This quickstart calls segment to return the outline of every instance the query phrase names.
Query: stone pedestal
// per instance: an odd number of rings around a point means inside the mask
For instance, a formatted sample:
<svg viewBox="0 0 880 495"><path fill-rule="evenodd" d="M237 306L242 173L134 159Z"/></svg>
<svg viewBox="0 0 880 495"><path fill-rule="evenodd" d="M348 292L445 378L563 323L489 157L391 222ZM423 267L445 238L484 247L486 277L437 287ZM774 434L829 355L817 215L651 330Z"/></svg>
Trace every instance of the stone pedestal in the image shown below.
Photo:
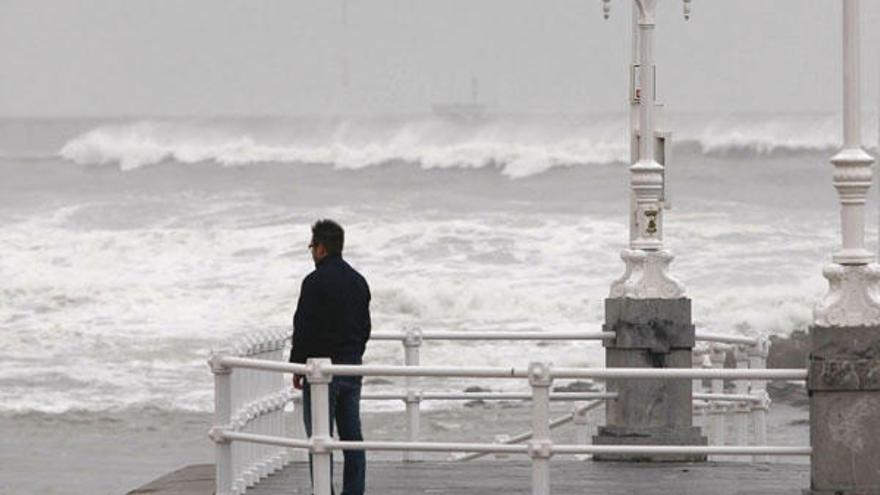
<svg viewBox="0 0 880 495"><path fill-rule="evenodd" d="M646 299L612 298L605 301L606 322L602 330L616 333L615 339L606 342L606 368L692 368L692 351L695 340L695 331L691 319L691 300L686 298L672 299ZM607 390L618 393L618 399L606 402L606 425L600 428L592 443L598 445L707 445L707 440L692 422L692 380L642 380L607 380ZM706 455L693 454L671 455L596 454L592 459L600 461L652 461L683 462L706 461Z"/></svg>
<svg viewBox="0 0 880 495"><path fill-rule="evenodd" d="M811 442L813 450L811 465L811 489L803 491L807 495L880 495L880 327L825 327L813 326L811 330L811 348L808 383L810 398Z"/></svg>

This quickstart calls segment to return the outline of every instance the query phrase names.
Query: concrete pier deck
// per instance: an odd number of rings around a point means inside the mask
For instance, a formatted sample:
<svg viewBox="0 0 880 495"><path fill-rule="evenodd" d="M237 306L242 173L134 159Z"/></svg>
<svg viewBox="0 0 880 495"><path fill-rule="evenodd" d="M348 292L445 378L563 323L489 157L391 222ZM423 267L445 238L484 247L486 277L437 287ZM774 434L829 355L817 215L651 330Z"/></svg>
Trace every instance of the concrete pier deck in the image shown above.
<svg viewBox="0 0 880 495"><path fill-rule="evenodd" d="M715 463L689 464L585 462L559 459L551 463L551 486L553 494L650 495L800 495L802 490L809 487L809 466L805 464L781 464ZM452 495L531 494L531 462L522 460L483 460L462 463L438 462L403 463L394 461L368 461L367 493L391 495L444 494ZM129 495L213 495L213 465L194 465L174 472L129 493ZM254 495L287 494L309 494L308 464L296 463L269 477L247 492ZM341 463L334 467L337 491L341 488Z"/></svg>

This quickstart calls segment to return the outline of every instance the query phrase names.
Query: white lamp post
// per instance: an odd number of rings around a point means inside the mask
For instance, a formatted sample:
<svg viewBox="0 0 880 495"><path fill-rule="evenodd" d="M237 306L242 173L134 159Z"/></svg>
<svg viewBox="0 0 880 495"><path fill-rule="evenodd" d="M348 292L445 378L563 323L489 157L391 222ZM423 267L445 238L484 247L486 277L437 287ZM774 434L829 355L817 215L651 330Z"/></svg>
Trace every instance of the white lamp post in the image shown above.
<svg viewBox="0 0 880 495"><path fill-rule="evenodd" d="M809 370L807 384L810 399L811 487L803 493L814 495L877 493L880 482L877 460L880 456L880 417L876 413L880 408L880 383L877 379L880 360L880 269L864 245L864 212L867 193L872 181L872 158L862 149L860 131L859 0L843 0L843 66L844 146L831 160L834 166L833 184L838 193L841 205L841 247L822 272L829 281L829 291L814 310L814 324L810 330ZM853 433L845 437L844 431Z"/></svg>
<svg viewBox="0 0 880 495"><path fill-rule="evenodd" d="M668 273L668 266L675 257L663 246L663 213L664 167L655 159L654 150L655 120L655 96L653 43L657 0L634 0L634 13L638 18L638 32L633 35L634 49L637 53L639 65L639 139L638 156L630 168L632 194L633 198L630 215L630 238L629 249L622 250L621 257L626 265L625 273L611 285L610 297L644 299L651 298L674 299L685 297L685 287ZM685 16L689 18L690 2L685 0ZM608 0L604 7L607 14Z"/></svg>
<svg viewBox="0 0 880 495"><path fill-rule="evenodd" d="M607 368L685 368L691 366L695 330L691 316L691 301L686 297L683 285L666 272L673 257L663 246L664 155L655 152L655 143L662 149L656 130L655 76L653 51L656 0L634 0L633 51L633 67L638 66L638 94L635 90L636 74L634 70L631 106L630 227L629 247L620 254L626 265L625 274L613 283L605 303L604 331L614 332L615 338L603 341ZM649 445L706 445L706 439L692 421L692 383L686 380L675 384L665 384L655 380L609 381L606 386L618 393L618 400L606 403L606 421L592 441L597 445L615 445L622 442ZM706 455L690 454L679 456L596 454L592 460L625 461L658 461L697 462L706 460ZM686 14L690 3L685 2Z"/></svg>
<svg viewBox="0 0 880 495"><path fill-rule="evenodd" d="M843 0L843 112L844 142L843 147L831 160L834 166L833 184L838 193L841 205L841 226L842 246L832 257L833 262L824 268L823 274L829 281L829 291L814 310L814 324L821 327L880 325L880 267L873 263L874 257L865 247L865 223L864 214L867 194L872 182L872 158L861 148L860 74L859 47L859 0Z"/></svg>

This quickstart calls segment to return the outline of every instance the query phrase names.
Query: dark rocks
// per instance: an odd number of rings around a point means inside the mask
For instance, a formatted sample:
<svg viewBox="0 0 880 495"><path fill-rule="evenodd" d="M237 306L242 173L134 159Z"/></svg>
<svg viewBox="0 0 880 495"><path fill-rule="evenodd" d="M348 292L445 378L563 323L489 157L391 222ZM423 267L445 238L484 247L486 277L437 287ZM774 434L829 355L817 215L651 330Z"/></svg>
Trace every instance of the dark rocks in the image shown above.
<svg viewBox="0 0 880 495"><path fill-rule="evenodd" d="M491 392L491 389L478 386L470 386L464 389L465 394L466 393L486 393Z"/></svg>
<svg viewBox="0 0 880 495"><path fill-rule="evenodd" d="M771 345L769 351L767 363L767 368L804 369L807 365L811 347L809 335L805 330L795 330L788 336L770 336ZM787 404L797 407L808 407L809 399L804 383L796 382L775 381L767 383L767 390L770 397L773 401Z"/></svg>
<svg viewBox="0 0 880 495"><path fill-rule="evenodd" d="M464 389L464 393L486 393L491 392L491 389L478 386L470 386ZM465 408L486 407L487 403L481 399L474 400L468 401L463 404Z"/></svg>
<svg viewBox="0 0 880 495"><path fill-rule="evenodd" d="M796 383L781 381L774 381L767 384L767 391L772 401L776 402L785 403L797 407L807 407L809 404L809 399L806 388L803 383Z"/></svg>
<svg viewBox="0 0 880 495"><path fill-rule="evenodd" d="M804 330L795 330L788 337L780 336L770 336L771 344L768 357L767 368L806 368L811 346L809 336Z"/></svg>
<svg viewBox="0 0 880 495"><path fill-rule="evenodd" d="M593 382L577 380L564 385L553 387L553 392L571 393L586 392L595 392L600 390Z"/></svg>

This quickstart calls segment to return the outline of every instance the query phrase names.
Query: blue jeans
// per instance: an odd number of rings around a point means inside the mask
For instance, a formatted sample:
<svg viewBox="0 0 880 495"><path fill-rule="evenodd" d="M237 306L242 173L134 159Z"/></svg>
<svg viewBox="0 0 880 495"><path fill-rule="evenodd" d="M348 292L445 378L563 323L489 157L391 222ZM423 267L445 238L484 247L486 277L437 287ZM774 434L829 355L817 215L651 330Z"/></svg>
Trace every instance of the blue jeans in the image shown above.
<svg viewBox="0 0 880 495"><path fill-rule="evenodd" d="M340 440L359 441L363 440L361 429L360 416L361 376L334 376L329 386L330 433L333 433L334 418ZM366 455L364 451L344 450L343 490L341 495L363 495L365 488ZM304 379L303 394L303 416L307 435L311 437L312 433L311 408L311 392L308 382ZM311 474L312 456L309 456ZM331 457L331 480L332 478L332 455Z"/></svg>

